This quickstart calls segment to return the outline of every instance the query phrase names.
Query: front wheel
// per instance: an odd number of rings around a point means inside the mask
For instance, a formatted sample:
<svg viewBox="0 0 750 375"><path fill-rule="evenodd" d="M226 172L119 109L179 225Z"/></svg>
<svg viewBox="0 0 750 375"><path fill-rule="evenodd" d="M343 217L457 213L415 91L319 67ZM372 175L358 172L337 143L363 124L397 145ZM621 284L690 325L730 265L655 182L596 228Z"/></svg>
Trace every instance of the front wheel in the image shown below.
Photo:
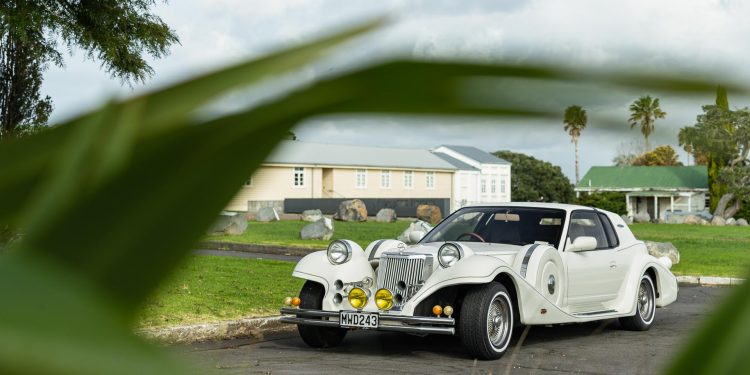
<svg viewBox="0 0 750 375"><path fill-rule="evenodd" d="M462 304L459 321L459 335L464 346L474 358L487 360L498 359L504 354L509 344L512 335L514 323L513 314L513 303L508 291L501 283L493 282L488 284L476 287L470 290L465 297Z"/></svg>
<svg viewBox="0 0 750 375"><path fill-rule="evenodd" d="M634 315L629 317L621 318L619 320L622 327L628 330L639 331L645 331L649 329L654 319L656 306L655 301L655 289L651 277L647 275L643 275L640 282L636 296L636 311Z"/></svg>
<svg viewBox="0 0 750 375"><path fill-rule="evenodd" d="M304 342L311 347L320 348L333 347L338 345L345 337L347 330L339 328L312 326L306 325L298 325L298 330L301 337ZM322 310L322 300L325 294L324 288L321 284L307 280L300 291L300 308Z"/></svg>

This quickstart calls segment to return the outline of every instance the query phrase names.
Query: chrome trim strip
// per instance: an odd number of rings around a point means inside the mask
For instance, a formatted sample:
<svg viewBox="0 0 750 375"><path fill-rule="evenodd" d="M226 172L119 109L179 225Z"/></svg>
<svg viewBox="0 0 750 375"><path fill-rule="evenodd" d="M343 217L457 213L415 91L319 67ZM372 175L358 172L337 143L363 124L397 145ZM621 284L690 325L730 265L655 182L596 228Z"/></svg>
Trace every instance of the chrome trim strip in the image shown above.
<svg viewBox="0 0 750 375"><path fill-rule="evenodd" d="M301 316L306 317L339 317L339 312L335 312L327 311L312 309L290 308L283 308L280 310L281 314L285 314Z"/></svg>
<svg viewBox="0 0 750 375"><path fill-rule="evenodd" d="M442 325L455 326L455 319L451 318L426 317L408 316L399 316L383 314L380 314L379 320L384 321L391 321L407 323L412 324L425 324Z"/></svg>
<svg viewBox="0 0 750 375"><path fill-rule="evenodd" d="M382 240L378 240L374 246L368 258L368 261L372 261L376 252L381 245L382 243L386 241L386 239L380 239Z"/></svg>
<svg viewBox="0 0 750 375"><path fill-rule="evenodd" d="M381 325L375 330L383 331L387 331L411 333L445 334L450 335L454 335L456 330L452 327L441 327L419 326L413 326L403 325L399 326L393 325ZM317 326L328 327L334 327L339 328L340 326L338 321L312 319L282 316L279 321L283 323L292 324L297 324Z"/></svg>
<svg viewBox="0 0 750 375"><path fill-rule="evenodd" d="M300 318L288 316L282 316L279 321L283 323L294 324L299 324L316 326L333 327L339 327L339 321L324 320L312 319Z"/></svg>
<svg viewBox="0 0 750 375"><path fill-rule="evenodd" d="M523 260L520 271L521 276L525 278L526 277L527 269L530 258L533 253L533 251L541 244L533 244L527 251L523 259Z"/></svg>
<svg viewBox="0 0 750 375"><path fill-rule="evenodd" d="M595 311L587 312L575 313L572 315L577 316L590 316L606 314L617 312L616 310L612 309L608 310Z"/></svg>
<svg viewBox="0 0 750 375"><path fill-rule="evenodd" d="M376 330L414 333L455 334L455 319L450 318L411 316L403 316L391 315L380 313L379 318L380 322L385 322L402 323L402 325L386 324L381 324ZM329 327L340 327L339 319L340 317L340 312L306 309L286 308L282 308L280 322L284 323L309 325ZM333 320L317 319L318 318L337 318Z"/></svg>

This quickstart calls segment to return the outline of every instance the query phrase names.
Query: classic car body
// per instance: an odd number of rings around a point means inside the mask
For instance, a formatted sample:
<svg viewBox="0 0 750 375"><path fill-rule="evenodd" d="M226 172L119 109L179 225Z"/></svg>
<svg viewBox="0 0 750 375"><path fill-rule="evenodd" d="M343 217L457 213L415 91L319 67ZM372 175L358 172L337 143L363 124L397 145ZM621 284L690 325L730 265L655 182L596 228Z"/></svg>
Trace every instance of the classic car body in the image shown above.
<svg viewBox="0 0 750 375"><path fill-rule="evenodd" d="M647 330L653 322L656 307L668 305L676 299L678 287L668 258L655 258L649 255L643 242L636 239L624 221L614 213L582 206L541 203L506 203L465 207L447 217L415 245L409 246L397 240L375 240L364 251L353 241L334 241L328 250L309 254L297 264L292 276L308 280L294 306L282 309L282 322L297 324L304 341L313 346L337 346L348 329L375 329L421 334L458 334L471 355L485 359L499 358L507 348L514 326L584 322L602 319L619 318L623 327L636 330Z"/></svg>

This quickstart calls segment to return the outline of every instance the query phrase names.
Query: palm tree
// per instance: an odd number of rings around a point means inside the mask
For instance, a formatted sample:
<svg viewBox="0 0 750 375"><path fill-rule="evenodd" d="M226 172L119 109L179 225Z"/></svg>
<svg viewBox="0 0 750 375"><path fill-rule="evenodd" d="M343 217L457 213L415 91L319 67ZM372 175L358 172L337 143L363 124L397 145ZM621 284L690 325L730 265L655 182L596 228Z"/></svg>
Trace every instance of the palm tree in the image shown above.
<svg viewBox="0 0 750 375"><path fill-rule="evenodd" d="M581 133L587 124L587 117L586 112L582 107L575 105L567 107L564 113L564 129L568 132L571 137L571 141L575 144L575 162L576 184L580 181L579 172L579 150L578 143Z"/></svg>
<svg viewBox="0 0 750 375"><path fill-rule="evenodd" d="M658 98L652 98L648 95L642 96L633 102L630 106L631 115L629 119L631 127L632 128L640 125L641 132L644 136L645 140L645 146L646 152L651 151L648 137L654 132L654 123L656 119L664 119L667 113L661 110Z"/></svg>

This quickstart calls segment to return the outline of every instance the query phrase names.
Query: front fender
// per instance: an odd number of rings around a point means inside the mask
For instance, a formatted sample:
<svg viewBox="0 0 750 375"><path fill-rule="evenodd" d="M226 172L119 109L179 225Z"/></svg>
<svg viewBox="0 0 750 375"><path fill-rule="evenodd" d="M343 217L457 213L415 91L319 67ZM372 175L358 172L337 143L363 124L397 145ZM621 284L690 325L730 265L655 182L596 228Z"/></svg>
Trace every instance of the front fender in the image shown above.
<svg viewBox="0 0 750 375"><path fill-rule="evenodd" d="M569 321L573 319L570 315L564 312L546 298L529 283L509 266L506 262L490 256L478 255L473 255L458 262L453 266L447 269L439 268L434 272L417 294L404 305L402 312L409 315L413 314L416 307L419 303L442 288L456 285L477 284L485 284L495 280L497 276L503 273L507 274L513 282L516 290L520 321L525 324L549 324L554 322Z"/></svg>
<svg viewBox="0 0 750 375"><path fill-rule="evenodd" d="M656 276L655 285L658 295L656 302L657 307L663 307L668 305L675 301L679 290L676 278L658 259L648 254L640 254L633 261L633 265L628 273L627 280L623 285L619 293L622 297L622 303L617 311L626 311L634 315L636 307L636 295L640 281L642 275L646 273L648 269L653 269Z"/></svg>
<svg viewBox="0 0 750 375"><path fill-rule="evenodd" d="M342 306L335 306L332 301L335 291L333 285L336 280L340 280L344 283L362 281L365 277L369 277L374 281L376 277L373 269L368 261L364 251L355 243L351 241L347 241L352 247L352 258L346 263L339 265L331 264L328 260L326 251L320 251L312 253L306 256L299 261L294 269L292 276L299 278L316 282L324 286L325 290L325 296L323 300L323 308L327 310L338 310Z"/></svg>

